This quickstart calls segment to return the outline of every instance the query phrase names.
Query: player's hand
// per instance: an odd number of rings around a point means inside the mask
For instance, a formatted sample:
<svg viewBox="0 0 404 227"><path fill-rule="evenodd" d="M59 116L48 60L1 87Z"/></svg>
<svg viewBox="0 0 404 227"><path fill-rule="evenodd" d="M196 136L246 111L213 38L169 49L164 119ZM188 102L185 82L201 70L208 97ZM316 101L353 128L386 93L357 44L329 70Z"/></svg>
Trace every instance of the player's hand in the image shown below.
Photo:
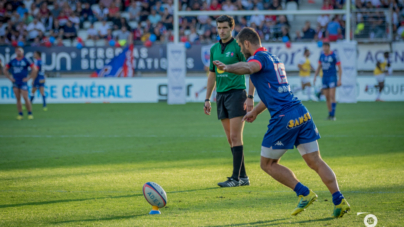
<svg viewBox="0 0 404 227"><path fill-rule="evenodd" d="M226 65L223 63L219 61L213 61L213 63L219 70L226 71Z"/></svg>
<svg viewBox="0 0 404 227"><path fill-rule="evenodd" d="M340 80L337 82L337 87L341 86L342 84Z"/></svg>
<svg viewBox="0 0 404 227"><path fill-rule="evenodd" d="M256 120L257 114L254 112L256 111L251 111L249 112L244 116L242 120L243 122L246 121L250 123L251 123Z"/></svg>
<svg viewBox="0 0 404 227"><path fill-rule="evenodd" d="M204 112L206 115L210 115L211 111L211 105L210 101L206 101L204 105Z"/></svg>
<svg viewBox="0 0 404 227"><path fill-rule="evenodd" d="M244 110L248 110L246 111L249 112L253 110L254 104L254 100L249 98L247 98L244 104Z"/></svg>
<svg viewBox="0 0 404 227"><path fill-rule="evenodd" d="M30 79L27 77L23 79L23 82L26 82Z"/></svg>

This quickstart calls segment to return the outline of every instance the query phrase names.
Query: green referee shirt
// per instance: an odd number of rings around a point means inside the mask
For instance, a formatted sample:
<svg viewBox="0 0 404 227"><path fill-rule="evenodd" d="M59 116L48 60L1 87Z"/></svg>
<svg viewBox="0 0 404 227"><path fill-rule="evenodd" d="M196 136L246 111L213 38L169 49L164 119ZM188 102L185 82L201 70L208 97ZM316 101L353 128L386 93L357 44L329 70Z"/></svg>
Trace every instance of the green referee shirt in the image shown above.
<svg viewBox="0 0 404 227"><path fill-rule="evenodd" d="M216 73L216 80L217 92L225 92L234 89L246 89L245 79L245 75L238 75L231 73L222 71L218 69L212 62L217 60L227 65L245 61L245 58L241 51L239 46L233 37L229 42L223 44L221 40L217 43L212 46L210 50L210 71Z"/></svg>

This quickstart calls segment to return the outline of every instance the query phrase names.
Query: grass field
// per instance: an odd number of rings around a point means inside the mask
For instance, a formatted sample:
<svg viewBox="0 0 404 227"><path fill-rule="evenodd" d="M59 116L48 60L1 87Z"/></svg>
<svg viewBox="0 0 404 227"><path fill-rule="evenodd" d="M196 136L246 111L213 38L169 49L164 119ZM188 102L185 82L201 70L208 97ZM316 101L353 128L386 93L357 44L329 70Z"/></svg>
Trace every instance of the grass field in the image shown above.
<svg viewBox="0 0 404 227"><path fill-rule="evenodd" d="M266 111L252 124L246 125L244 135L246 168L252 185L247 187L227 188L218 188L216 183L230 176L232 165L231 153L216 115L204 116L201 103L176 106L160 104L81 104L49 105L49 112L42 112L39 105L34 105L34 120L15 121L16 111L14 105L0 105L0 226L365 226L363 222L365 215L356 216L356 212L368 212L377 216L379 226L404 226L404 103L373 103L339 104L337 108L337 122L325 121L326 113L325 103L304 103L310 111L322 137L319 141L322 156L335 172L338 178L340 187L352 208L351 213L338 220L330 218L333 207L331 196L317 175L306 166L296 149L286 152L281 163L293 169L300 181L318 193L320 199L296 218L289 215L297 203L297 198L294 192L276 182L259 168L261 141L270 116ZM168 203L159 216L147 215L151 208L142 195L142 185L148 181L157 182L167 191Z"/></svg>

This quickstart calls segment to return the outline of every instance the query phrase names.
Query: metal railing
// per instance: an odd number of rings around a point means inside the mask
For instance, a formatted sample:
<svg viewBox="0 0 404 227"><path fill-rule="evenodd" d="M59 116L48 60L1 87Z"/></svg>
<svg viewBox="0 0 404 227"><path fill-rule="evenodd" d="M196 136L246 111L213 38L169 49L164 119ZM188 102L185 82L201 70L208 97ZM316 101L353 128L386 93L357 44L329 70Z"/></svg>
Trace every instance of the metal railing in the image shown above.
<svg viewBox="0 0 404 227"><path fill-rule="evenodd" d="M392 30L393 30L391 20L391 11L386 9L375 9L371 10L367 9L365 10L356 10L352 11L352 19L351 28L353 32L353 39L359 42L391 42L393 37Z"/></svg>

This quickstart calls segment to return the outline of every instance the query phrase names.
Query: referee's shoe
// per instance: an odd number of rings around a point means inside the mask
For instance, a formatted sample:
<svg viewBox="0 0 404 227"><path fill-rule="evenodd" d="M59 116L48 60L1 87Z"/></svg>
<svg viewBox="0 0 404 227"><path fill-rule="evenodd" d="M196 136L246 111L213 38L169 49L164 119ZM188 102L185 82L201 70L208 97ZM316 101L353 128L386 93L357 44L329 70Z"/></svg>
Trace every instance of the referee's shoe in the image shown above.
<svg viewBox="0 0 404 227"><path fill-rule="evenodd" d="M229 176L227 181L218 183L218 186L223 187L232 187L245 186L250 185L250 182L248 177L246 178L242 178L239 180L235 179Z"/></svg>

